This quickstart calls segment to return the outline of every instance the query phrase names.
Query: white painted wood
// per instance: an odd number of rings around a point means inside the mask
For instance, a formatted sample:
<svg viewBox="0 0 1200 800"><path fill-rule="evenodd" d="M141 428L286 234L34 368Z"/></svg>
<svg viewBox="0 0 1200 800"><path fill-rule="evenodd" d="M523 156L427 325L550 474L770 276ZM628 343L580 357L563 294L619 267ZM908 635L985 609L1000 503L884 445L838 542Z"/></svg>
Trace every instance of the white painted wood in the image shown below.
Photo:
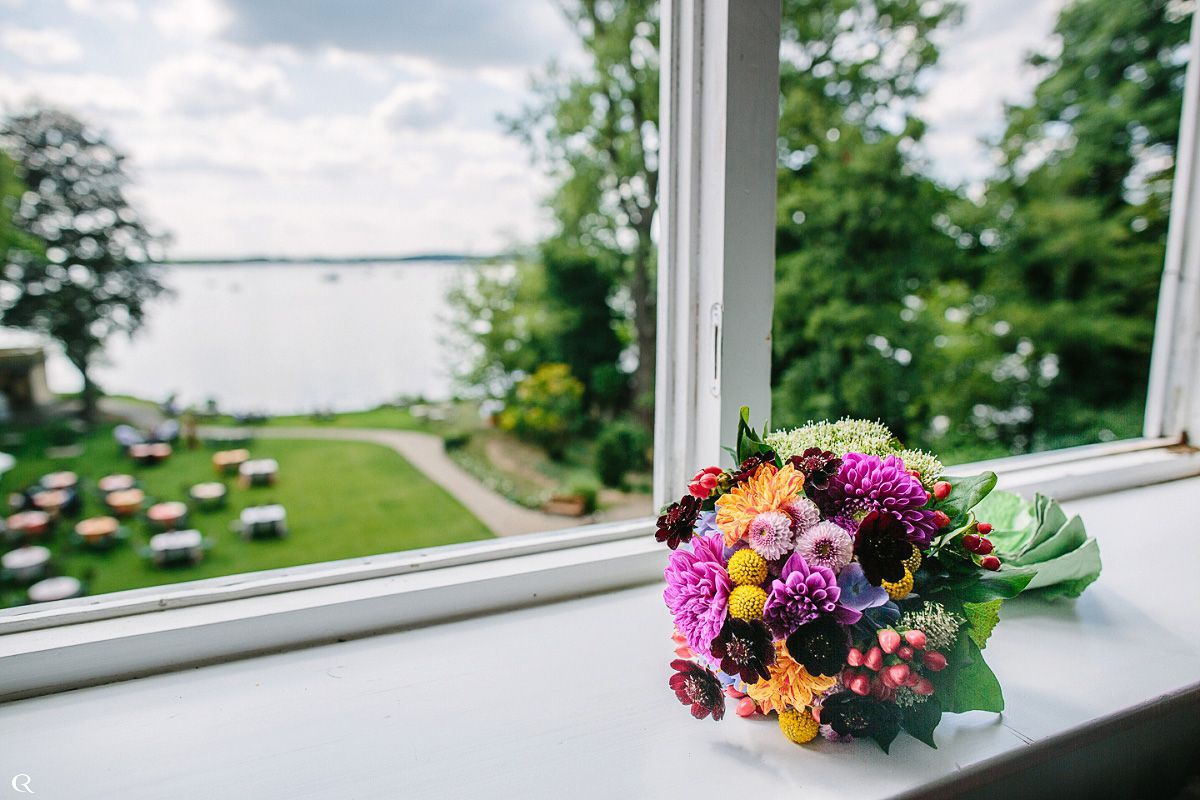
<svg viewBox="0 0 1200 800"><path fill-rule="evenodd" d="M781 7L779 0L665 0L662 6L662 196L660 206L656 428L654 479L656 506L680 497L687 479L700 467L730 461L721 448L735 442L738 407L748 404L760 424L770 417L771 322L774 292L774 255Z"/></svg>
<svg viewBox="0 0 1200 800"><path fill-rule="evenodd" d="M343 562L345 572L331 569L339 565L314 565L280 577L271 572L241 577L248 583L210 586L208 581L101 596L90 606L73 601L26 607L25 615L9 619L0 643L0 700L39 695L125 678L404 627L429 624L660 580L664 549L652 540L650 520L624 527L610 526L607 538L577 539L567 547L511 549L508 559L469 549L452 556L453 547L425 551L430 562L403 561L400 554L382 557L380 566L372 566L369 559ZM1001 474L1000 487L1029 496L1038 491L1063 500L1111 493L1133 486L1157 484L1200 474L1200 454L1170 448L1132 449L1126 444L1107 456L1049 461L1042 454L955 468L953 473L966 475L991 467Z"/></svg>
<svg viewBox="0 0 1200 800"><path fill-rule="evenodd" d="M271 800L482 797L495 798L852 798L870 800L928 788L941 779L967 778L989 759L1012 757L1031 762L1056 736L1094 729L1094 723L1163 696L1171 698L1200 681L1200 584L1193 578L1200 555L1200 527L1193 509L1200 479L1071 502L1067 512L1081 513L1100 542L1106 567L1100 580L1075 603L1022 599L1008 603L985 655L1005 688L1005 714L950 715L938 730L936 751L902 735L887 757L871 743L790 745L771 721L746 721L729 712L723 722L694 721L667 688L670 624L657 585L12 703L0 706L0 788L17 772L28 774L37 797L83 800L144 800L237 797ZM1106 770L1128 771L1134 766L1114 759L1089 765L1079 780Z"/></svg>
<svg viewBox="0 0 1200 800"><path fill-rule="evenodd" d="M1189 56L1175 169L1167 248L1156 322L1144 432L1147 437L1167 436L1184 437L1194 444L1200 441L1200 279L1200 15L1193 14Z"/></svg>

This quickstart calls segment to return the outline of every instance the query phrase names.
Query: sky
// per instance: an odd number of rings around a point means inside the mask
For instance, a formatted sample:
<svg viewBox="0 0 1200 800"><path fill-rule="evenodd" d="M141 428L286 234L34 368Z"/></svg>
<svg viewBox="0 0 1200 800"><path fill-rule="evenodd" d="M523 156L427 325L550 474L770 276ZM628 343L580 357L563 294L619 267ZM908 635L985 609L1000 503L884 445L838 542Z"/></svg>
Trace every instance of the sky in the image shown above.
<svg viewBox="0 0 1200 800"><path fill-rule="evenodd" d="M34 99L71 109L101 127L131 158L135 180L133 197L144 214L173 237L168 253L175 258L226 257L259 254L349 256L443 252L489 253L538 236L550 224L542 202L550 187L520 142L506 134L497 116L518 111L530 98L530 77L552 59L572 65L582 58L552 0L0 0L0 111L18 111ZM1000 130L1002 101L1027 97L1035 76L1020 67L1025 53L1046 43L1062 0L968 0L964 25L942 36L943 60L917 110L931 124L925 148L934 173L947 182L978 180L991 170L979 140Z"/></svg>

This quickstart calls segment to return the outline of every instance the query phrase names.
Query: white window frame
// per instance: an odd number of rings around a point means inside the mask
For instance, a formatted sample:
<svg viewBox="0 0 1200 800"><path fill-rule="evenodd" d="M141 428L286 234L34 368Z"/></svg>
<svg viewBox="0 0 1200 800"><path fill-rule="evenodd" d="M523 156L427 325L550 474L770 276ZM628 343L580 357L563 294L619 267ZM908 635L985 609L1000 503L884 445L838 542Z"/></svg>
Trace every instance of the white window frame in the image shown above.
<svg viewBox="0 0 1200 800"><path fill-rule="evenodd" d="M720 446L733 442L739 406L751 406L758 426L768 420L770 405L770 311L773 300L780 0L666 0L662 1L661 183L658 305L659 327L653 496L659 504L678 497L691 471L706 464L729 463ZM132 676L584 595L659 580L664 550L652 540L653 520L649 519L209 579L0 611L0 702ZM1063 500L1200 474L1200 454L1185 444L1200 434L1200 347L1196 346L1200 316L1200 168L1196 167L1200 108L1200 28L1194 20L1168 246L1153 359L1144 438L962 466L997 470L1006 489L1049 492Z"/></svg>

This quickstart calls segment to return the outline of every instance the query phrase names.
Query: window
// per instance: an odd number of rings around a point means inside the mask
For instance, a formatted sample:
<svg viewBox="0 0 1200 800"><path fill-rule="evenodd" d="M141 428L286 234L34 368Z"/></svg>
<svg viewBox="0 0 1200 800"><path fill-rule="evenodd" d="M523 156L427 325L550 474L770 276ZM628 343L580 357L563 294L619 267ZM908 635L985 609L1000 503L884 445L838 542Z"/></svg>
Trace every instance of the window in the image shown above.
<svg viewBox="0 0 1200 800"><path fill-rule="evenodd" d="M984 2L867 3L842 13L832 7L789 19L785 9L777 279L773 374L775 420L788 425L848 414L882 419L909 444L938 452L953 463L1140 437L1143 433L1154 326L1168 232L1188 51L1191 4L1093 2L1045 2L1029 13L1007 14L1003 4Z"/></svg>
<svg viewBox="0 0 1200 800"><path fill-rule="evenodd" d="M713 0L702 3L664 3L661 12L662 73L661 130L646 129L640 141L659 141L657 240L659 249L654 482L655 502L679 496L691 468L724 459L720 446L733 438L737 407L750 404L759 424L771 411L771 307L780 293L775 276L779 50L769 46L788 31L775 3ZM22 632L0 648L29 680L12 689L13 696L98 679L87 665L115 656L108 677L398 626L649 581L661 574L661 555L648 539L649 522L644 519L622 524L305 567L185 586L175 592L153 589L45 608L27 607L0 614L5 630ZM1108 476L1090 485L1112 488L1197 473L1196 458L1172 450L1195 424L1192 343L1198 310L1194 287L1199 264L1186 224L1173 226L1163 306L1174 316L1158 323L1154 375L1167 375L1165 396L1149 399L1149 437L1135 442L1024 457L1004 463L1010 474L1042 486L1084 468ZM1193 212L1196 99L1200 96L1200 75L1189 73L1175 181L1173 220L1188 219ZM166 608L170 612L120 620L164 647L132 649L113 644L113 616ZM32 630L40 625L73 623L70 636ZM637 191L632 185L605 196L615 200ZM51 678L36 672L54 664Z"/></svg>
<svg viewBox="0 0 1200 800"><path fill-rule="evenodd" d="M475 554L496 538L649 516L654 343L652 223L656 198L657 20L642 3L606 11L533 0L503 6L469 1L422 10L410 4L370 3L356 16L335 1L294 9L239 1L85 3L58 1L14 7L0 28L0 97L4 97L5 234L0 316L9 348L0 350L0 449L13 457L0 486L8 500L0 607L455 544ZM587 108L603 89L619 95L605 107Z"/></svg>

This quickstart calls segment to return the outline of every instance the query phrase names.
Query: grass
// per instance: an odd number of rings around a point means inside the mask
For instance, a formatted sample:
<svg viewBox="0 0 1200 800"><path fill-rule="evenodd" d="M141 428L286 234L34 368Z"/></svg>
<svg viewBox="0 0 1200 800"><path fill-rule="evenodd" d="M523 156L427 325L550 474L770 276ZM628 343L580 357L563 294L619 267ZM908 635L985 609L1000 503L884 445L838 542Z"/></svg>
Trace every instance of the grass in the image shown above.
<svg viewBox="0 0 1200 800"><path fill-rule="evenodd" d="M265 440L250 445L254 457L274 457L280 462L280 479L276 487L243 489L230 481L228 506L223 510L191 514L191 526L200 530L213 544L201 565L166 570L154 567L138 554L152 532L142 519L127 523L131 537L109 552L96 553L79 550L68 542L74 520L62 520L50 545L57 572L90 579L91 594L488 538L492 533L464 507L395 452L383 446L360 442ZM108 473L125 472L136 475L151 500L186 500L189 486L213 479L210 449L179 450L164 464L139 468L118 452L108 427L84 436L82 456L51 460L44 455L46 441L44 429L27 430L25 445L4 448L18 458L16 467L0 480L3 492L20 490L52 470L71 469L80 475L85 499L85 517L105 513L95 490L95 480ZM279 501L287 508L290 534L282 540L245 541L229 527L243 507ZM12 605L21 596L11 591L7 597L0 595L0 605Z"/></svg>

